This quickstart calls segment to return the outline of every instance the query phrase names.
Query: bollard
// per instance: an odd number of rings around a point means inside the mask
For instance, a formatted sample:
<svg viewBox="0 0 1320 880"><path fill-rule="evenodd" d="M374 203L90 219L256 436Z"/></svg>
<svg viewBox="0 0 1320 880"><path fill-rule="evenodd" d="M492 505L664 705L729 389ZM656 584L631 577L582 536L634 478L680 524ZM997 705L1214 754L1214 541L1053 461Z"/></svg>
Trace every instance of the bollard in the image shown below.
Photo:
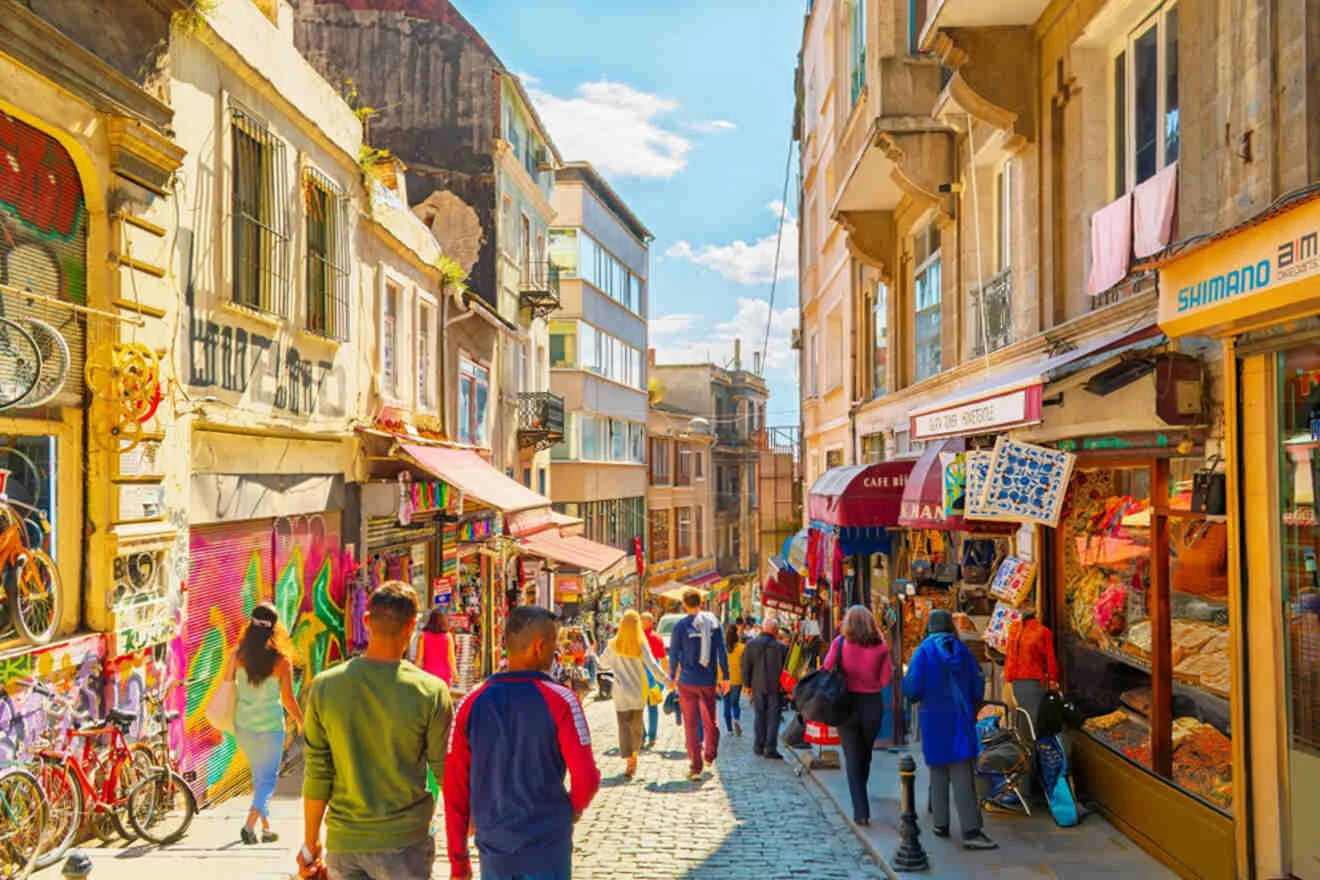
<svg viewBox="0 0 1320 880"><path fill-rule="evenodd" d="M900 760L900 775L902 806L899 831L900 835L900 846L893 860L893 867L898 871L912 872L928 870L930 866L927 856L919 840L920 833L917 821L914 790L916 763L911 754L904 754Z"/></svg>

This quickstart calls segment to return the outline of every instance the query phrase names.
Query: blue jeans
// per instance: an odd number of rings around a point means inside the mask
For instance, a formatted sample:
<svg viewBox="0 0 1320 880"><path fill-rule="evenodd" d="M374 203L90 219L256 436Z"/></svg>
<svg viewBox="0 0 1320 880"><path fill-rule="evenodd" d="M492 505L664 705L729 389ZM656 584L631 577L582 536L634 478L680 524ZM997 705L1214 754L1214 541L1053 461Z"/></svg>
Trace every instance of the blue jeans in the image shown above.
<svg viewBox="0 0 1320 880"><path fill-rule="evenodd" d="M730 685L729 690L724 696L723 701L724 717L726 728L729 732L733 732L734 722L741 720L741 707L740 703L741 685Z"/></svg>
<svg viewBox="0 0 1320 880"><path fill-rule="evenodd" d="M647 709L645 717L645 740L649 743L654 744L658 732L659 716L659 711L660 707L656 705L649 705Z"/></svg>
<svg viewBox="0 0 1320 880"><path fill-rule="evenodd" d="M235 729L235 738L246 759L252 774L253 784L252 808L263 818L269 818L269 805L275 791L282 757L285 734L284 730L272 731L245 731Z"/></svg>
<svg viewBox="0 0 1320 880"><path fill-rule="evenodd" d="M551 870L506 875L499 875L488 872L483 865L480 876L484 880L571 880L572 871L570 863Z"/></svg>

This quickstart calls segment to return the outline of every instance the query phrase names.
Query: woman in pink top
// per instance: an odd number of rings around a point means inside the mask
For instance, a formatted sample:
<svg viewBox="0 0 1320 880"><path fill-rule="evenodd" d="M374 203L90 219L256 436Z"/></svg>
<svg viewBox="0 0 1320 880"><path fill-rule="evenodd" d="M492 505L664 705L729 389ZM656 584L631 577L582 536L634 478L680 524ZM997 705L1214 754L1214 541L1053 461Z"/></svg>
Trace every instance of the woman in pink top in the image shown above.
<svg viewBox="0 0 1320 880"><path fill-rule="evenodd" d="M418 646L417 663L423 670L443 680L448 686L452 686L456 667L454 641L449 629L447 616L439 606L432 608L423 629Z"/></svg>
<svg viewBox="0 0 1320 880"><path fill-rule="evenodd" d="M848 609L843 621L840 637L835 639L825 660L827 668L838 669L841 663L852 705L852 716L838 727L845 758L845 764L855 823L869 826L870 812L867 788L875 741L881 728L884 714L884 700L880 691L891 683L892 669L888 648L880 634L871 611L859 604Z"/></svg>

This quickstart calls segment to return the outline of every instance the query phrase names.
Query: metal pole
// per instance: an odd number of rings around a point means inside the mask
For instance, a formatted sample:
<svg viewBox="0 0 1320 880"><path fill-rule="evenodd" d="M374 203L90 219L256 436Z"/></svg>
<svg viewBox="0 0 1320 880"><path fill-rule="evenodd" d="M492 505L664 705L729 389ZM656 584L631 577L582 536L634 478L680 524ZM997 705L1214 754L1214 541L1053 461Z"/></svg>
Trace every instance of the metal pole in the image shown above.
<svg viewBox="0 0 1320 880"><path fill-rule="evenodd" d="M898 871L912 872L929 870L930 866L927 856L919 840L920 835L915 807L915 797L914 790L916 763L911 754L904 754L900 760L900 773L902 808L899 831L900 835L900 846L893 860L893 866Z"/></svg>

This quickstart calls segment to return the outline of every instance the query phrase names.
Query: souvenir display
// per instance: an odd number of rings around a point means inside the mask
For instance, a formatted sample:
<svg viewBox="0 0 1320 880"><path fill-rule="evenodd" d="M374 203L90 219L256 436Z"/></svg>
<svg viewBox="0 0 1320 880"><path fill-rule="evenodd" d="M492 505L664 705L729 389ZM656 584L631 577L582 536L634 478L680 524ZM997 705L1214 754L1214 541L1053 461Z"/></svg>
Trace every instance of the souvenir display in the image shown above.
<svg viewBox="0 0 1320 880"><path fill-rule="evenodd" d="M1021 605L1031 598L1036 576L1036 565L1032 563L1015 556L1007 556L1001 564L990 587L990 594L1003 602L1013 606Z"/></svg>
<svg viewBox="0 0 1320 880"><path fill-rule="evenodd" d="M978 451L964 452L965 491L964 514L968 519L989 520L994 518L994 511L983 502L987 482L993 455L992 451Z"/></svg>
<svg viewBox="0 0 1320 880"><path fill-rule="evenodd" d="M986 629L984 639L987 646L1001 653L1006 651L1008 636L1010 628L1022 620L1022 612L1003 601L999 601L996 605Z"/></svg>
<svg viewBox="0 0 1320 880"><path fill-rule="evenodd" d="M940 457L943 468L943 498L944 516L949 517L964 516L965 504L966 480L965 453L942 453Z"/></svg>
<svg viewBox="0 0 1320 880"><path fill-rule="evenodd" d="M1000 437L996 444L981 502L994 518L1026 522L1036 522L1053 527L1058 524L1075 457L1070 453Z"/></svg>

